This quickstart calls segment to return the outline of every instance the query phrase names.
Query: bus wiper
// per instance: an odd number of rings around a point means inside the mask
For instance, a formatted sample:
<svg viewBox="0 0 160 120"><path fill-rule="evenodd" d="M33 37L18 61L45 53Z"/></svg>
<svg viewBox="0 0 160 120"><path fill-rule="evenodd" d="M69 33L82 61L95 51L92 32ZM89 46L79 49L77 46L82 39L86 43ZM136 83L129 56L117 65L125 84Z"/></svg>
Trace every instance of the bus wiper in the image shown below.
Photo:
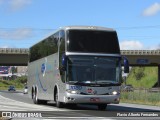
<svg viewBox="0 0 160 120"><path fill-rule="evenodd" d="M67 83L72 84L83 84L85 82L77 81L70 81Z"/></svg>
<svg viewBox="0 0 160 120"><path fill-rule="evenodd" d="M68 81L68 83L73 84L78 83L78 81Z"/></svg>
<svg viewBox="0 0 160 120"><path fill-rule="evenodd" d="M96 84L96 82L94 81L68 81L69 84Z"/></svg>
<svg viewBox="0 0 160 120"><path fill-rule="evenodd" d="M92 83L96 84L96 82L94 81L83 81L83 83L89 83L94 84Z"/></svg>
<svg viewBox="0 0 160 120"><path fill-rule="evenodd" d="M97 81L97 83L106 84L117 84L119 82L112 81L100 80L102 81Z"/></svg>

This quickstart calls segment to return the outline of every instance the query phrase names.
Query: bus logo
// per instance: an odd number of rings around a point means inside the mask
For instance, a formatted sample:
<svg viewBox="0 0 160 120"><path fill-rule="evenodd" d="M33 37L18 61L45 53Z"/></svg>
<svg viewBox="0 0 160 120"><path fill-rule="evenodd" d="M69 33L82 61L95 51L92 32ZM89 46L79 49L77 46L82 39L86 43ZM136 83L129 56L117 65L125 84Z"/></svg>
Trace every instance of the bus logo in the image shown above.
<svg viewBox="0 0 160 120"><path fill-rule="evenodd" d="M45 71L45 64L44 62L41 66L41 73L44 73Z"/></svg>
<svg viewBox="0 0 160 120"><path fill-rule="evenodd" d="M92 93L94 91L90 88L88 88L87 91L87 93Z"/></svg>
<svg viewBox="0 0 160 120"><path fill-rule="evenodd" d="M70 86L70 90L81 90L82 88L82 86Z"/></svg>

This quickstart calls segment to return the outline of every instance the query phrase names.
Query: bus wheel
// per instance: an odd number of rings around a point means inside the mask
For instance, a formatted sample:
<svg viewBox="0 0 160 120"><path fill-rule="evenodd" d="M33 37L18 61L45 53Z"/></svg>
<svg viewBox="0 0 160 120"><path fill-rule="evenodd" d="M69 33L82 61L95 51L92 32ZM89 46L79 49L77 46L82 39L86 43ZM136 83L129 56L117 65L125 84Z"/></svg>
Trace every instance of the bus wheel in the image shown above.
<svg viewBox="0 0 160 120"><path fill-rule="evenodd" d="M37 94L36 90L33 94L33 100L34 104L47 104L47 101L45 100L39 100Z"/></svg>
<svg viewBox="0 0 160 120"><path fill-rule="evenodd" d="M58 92L56 92L55 97L56 107L61 108L63 107L63 103L58 101Z"/></svg>
<svg viewBox="0 0 160 120"><path fill-rule="evenodd" d="M35 90L33 93L33 100L34 104L39 104L39 102L37 96L37 92Z"/></svg>
<svg viewBox="0 0 160 120"><path fill-rule="evenodd" d="M105 110L107 108L107 104L98 104L98 109L101 110Z"/></svg>

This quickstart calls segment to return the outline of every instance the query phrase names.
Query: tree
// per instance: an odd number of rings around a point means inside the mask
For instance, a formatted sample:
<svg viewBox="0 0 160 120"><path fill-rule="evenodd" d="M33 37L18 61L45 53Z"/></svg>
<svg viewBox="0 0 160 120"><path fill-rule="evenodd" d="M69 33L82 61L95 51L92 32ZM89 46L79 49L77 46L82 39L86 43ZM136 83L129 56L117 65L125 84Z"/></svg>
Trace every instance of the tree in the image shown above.
<svg viewBox="0 0 160 120"><path fill-rule="evenodd" d="M133 73L134 71L134 75L136 79L137 80L141 80L143 76L144 77L145 76L144 72L145 68L143 67L137 67L139 68L135 69L134 69Z"/></svg>

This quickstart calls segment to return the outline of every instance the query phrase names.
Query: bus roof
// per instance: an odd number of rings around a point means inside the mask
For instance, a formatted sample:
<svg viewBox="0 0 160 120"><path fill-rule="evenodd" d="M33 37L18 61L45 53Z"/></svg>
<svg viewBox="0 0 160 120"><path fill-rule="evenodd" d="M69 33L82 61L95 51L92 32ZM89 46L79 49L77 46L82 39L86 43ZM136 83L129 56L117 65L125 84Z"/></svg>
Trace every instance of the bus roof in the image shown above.
<svg viewBox="0 0 160 120"><path fill-rule="evenodd" d="M98 26L80 26L76 25L74 26L70 26L60 27L59 29L55 30L54 31L50 33L46 36L41 39L39 39L41 40L31 46L30 47L30 48L34 46L45 39L46 38L50 36L58 31L63 30L69 30L73 29L80 30L99 30L106 31L110 31L114 32L115 30L111 28L102 27Z"/></svg>
<svg viewBox="0 0 160 120"><path fill-rule="evenodd" d="M116 31L114 29L110 28L103 27L97 26L67 26L59 28L62 29L66 29L64 30L73 29L86 30L99 30L112 31Z"/></svg>

